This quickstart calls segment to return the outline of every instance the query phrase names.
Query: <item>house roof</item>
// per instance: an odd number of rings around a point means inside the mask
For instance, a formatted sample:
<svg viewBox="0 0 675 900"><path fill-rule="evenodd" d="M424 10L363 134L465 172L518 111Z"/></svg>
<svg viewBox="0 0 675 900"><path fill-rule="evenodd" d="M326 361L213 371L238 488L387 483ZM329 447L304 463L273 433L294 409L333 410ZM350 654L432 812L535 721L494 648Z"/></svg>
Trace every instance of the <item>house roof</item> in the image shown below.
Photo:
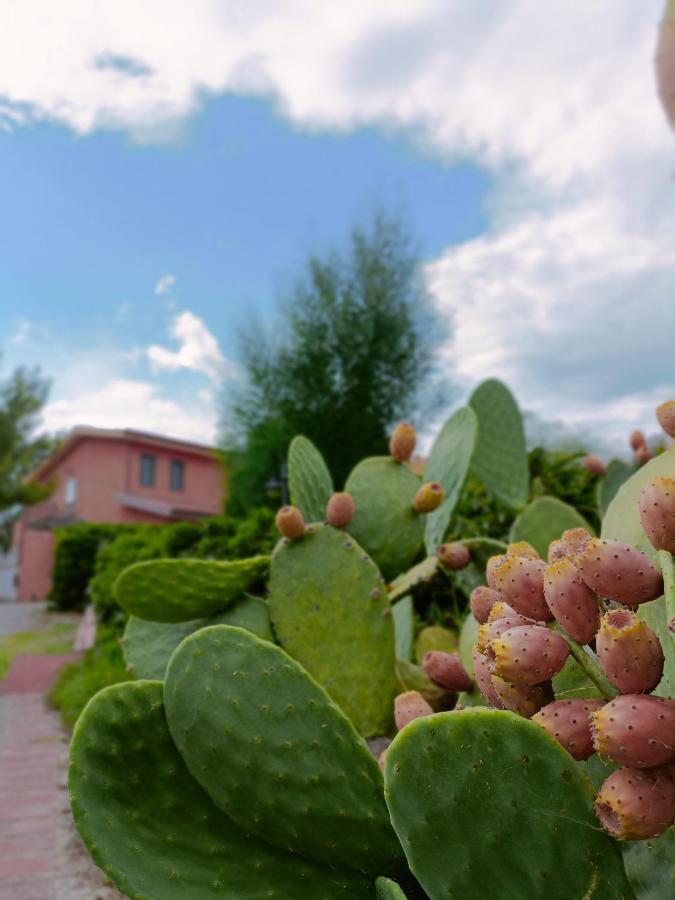
<svg viewBox="0 0 675 900"><path fill-rule="evenodd" d="M56 450L37 467L29 477L33 481L47 478L58 464L83 440L88 439L126 442L149 445L189 453L193 455L210 458L214 458L215 448L205 444L133 429L107 429L90 426L76 426L61 443Z"/></svg>

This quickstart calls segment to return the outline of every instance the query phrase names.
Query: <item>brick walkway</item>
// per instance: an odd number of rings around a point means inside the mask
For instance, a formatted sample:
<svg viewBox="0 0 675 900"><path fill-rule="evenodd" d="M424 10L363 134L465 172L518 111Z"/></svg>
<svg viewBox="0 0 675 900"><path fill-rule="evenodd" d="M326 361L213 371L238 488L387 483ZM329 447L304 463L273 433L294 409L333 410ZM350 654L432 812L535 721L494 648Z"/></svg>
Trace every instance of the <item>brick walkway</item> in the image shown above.
<svg viewBox="0 0 675 900"><path fill-rule="evenodd" d="M121 895L104 885L104 877L89 859L73 827L67 792L67 736L61 727L58 713L47 707L46 695L61 667L77 655L16 656L6 677L0 684L0 900L111 900Z"/></svg>

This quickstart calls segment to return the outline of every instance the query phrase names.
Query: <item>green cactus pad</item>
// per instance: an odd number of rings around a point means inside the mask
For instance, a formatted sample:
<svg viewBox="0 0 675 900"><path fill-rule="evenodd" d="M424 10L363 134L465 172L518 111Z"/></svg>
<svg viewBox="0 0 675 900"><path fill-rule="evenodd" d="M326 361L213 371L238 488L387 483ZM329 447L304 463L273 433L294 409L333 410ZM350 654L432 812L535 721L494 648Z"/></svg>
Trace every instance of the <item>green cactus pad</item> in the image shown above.
<svg viewBox="0 0 675 900"><path fill-rule="evenodd" d="M361 870L374 876L379 872L394 874L401 852L390 825L382 793L382 780L377 763L345 715L303 668L280 648L241 629L214 625L187 637L172 656L167 672L164 695L170 732L191 773L200 782L216 805L246 830L278 846L324 862Z"/></svg>
<svg viewBox="0 0 675 900"><path fill-rule="evenodd" d="M587 673L570 654L562 670L551 680L556 699L601 699L603 696L596 685L590 678Z"/></svg>
<svg viewBox="0 0 675 900"><path fill-rule="evenodd" d="M664 900L675 896L675 828L671 828L656 839L626 842L622 849L626 871L638 900Z"/></svg>
<svg viewBox="0 0 675 900"><path fill-rule="evenodd" d="M395 647L396 657L408 660L412 659L414 638L415 624L414 610L412 598L408 595L392 605L391 609L394 623L395 637Z"/></svg>
<svg viewBox="0 0 675 900"><path fill-rule="evenodd" d="M443 502L436 510L427 516L425 530L425 545L429 555L434 554L443 541L450 524L453 512L462 490L469 469L476 444L478 431L478 422L476 414L469 406L456 411L442 428L434 443L425 470L424 480L428 482L438 482L442 484L445 494Z"/></svg>
<svg viewBox="0 0 675 900"><path fill-rule="evenodd" d="M137 563L125 569L115 582L114 591L119 604L127 612L140 618L156 622L177 623L211 615L225 609L253 584L265 576L269 567L270 557L259 556L248 559L224 562L182 559L169 559L153 560Z"/></svg>
<svg viewBox="0 0 675 900"><path fill-rule="evenodd" d="M331 475L321 454L312 442L300 434L291 441L288 452L288 469L289 487L291 503L300 509L306 522L324 522L326 505L334 489Z"/></svg>
<svg viewBox="0 0 675 900"><path fill-rule="evenodd" d="M460 632L458 650L463 664L468 673L473 677L473 672L472 651L478 635L479 624L470 611L464 620Z"/></svg>
<svg viewBox="0 0 675 900"><path fill-rule="evenodd" d="M385 775L386 795L392 821L408 858L411 869L432 900L479 900L497 896L502 900L545 897L549 900L614 900L632 897L616 842L600 830L593 811L593 789L570 755L538 725L508 712L475 708L417 719L401 730L387 751Z"/></svg>
<svg viewBox="0 0 675 900"><path fill-rule="evenodd" d="M563 531L574 528L584 528L593 534L593 530L585 518L573 507L554 497L544 496L535 500L514 520L510 532L510 542L528 541L545 561L546 561L549 544L560 537Z"/></svg>
<svg viewBox="0 0 675 900"><path fill-rule="evenodd" d="M486 583L485 570L488 559L492 556L504 554L507 548L503 542L488 538L470 538L461 542L469 551L471 555L471 562L463 569L449 573L457 586L468 598L475 587Z"/></svg>
<svg viewBox="0 0 675 900"><path fill-rule="evenodd" d="M417 585L429 583L439 576L440 572L440 563L435 555L426 558L395 579L395 580L389 587L389 599L393 603L410 592Z"/></svg>
<svg viewBox="0 0 675 900"><path fill-rule="evenodd" d="M418 691L434 709L441 708L448 692L431 680L420 666L407 660L397 658L396 665L396 673L401 691Z"/></svg>
<svg viewBox="0 0 675 900"><path fill-rule="evenodd" d="M420 665L424 657L427 652L433 650L440 650L449 653L455 652L458 648L458 635L456 631L452 631L436 624L424 628L420 631L415 642L415 659Z"/></svg>
<svg viewBox="0 0 675 900"><path fill-rule="evenodd" d="M393 881L385 877L379 877L376 881L376 896L377 900L406 900L406 896L400 886Z"/></svg>
<svg viewBox="0 0 675 900"><path fill-rule="evenodd" d="M354 519L347 530L373 558L387 580L391 580L400 573L408 569L422 547L425 525L425 517L414 512L411 505L422 481L404 464L400 464L388 457L372 457L362 461L350 473L344 490L353 495L355 506Z"/></svg>
<svg viewBox="0 0 675 900"><path fill-rule="evenodd" d="M601 519L606 513L610 504L616 495L619 489L632 475L636 470L635 464L631 464L619 459L613 459L607 464L605 475L597 482L597 503Z"/></svg>
<svg viewBox="0 0 675 900"><path fill-rule="evenodd" d="M145 681L115 685L100 692L88 704L77 723L72 741L69 780L72 808L78 830L96 863L123 893L136 900L258 900L262 897L332 900L336 897L372 899L372 885L350 870L337 871L271 846L243 831L217 809L188 772L169 735L162 706L162 683Z"/></svg>
<svg viewBox="0 0 675 900"><path fill-rule="evenodd" d="M270 575L269 605L273 626L279 642L325 689L351 719L358 731L365 737L387 733L391 723L394 697L396 693L394 627L388 598L377 567L350 535L327 525L318 525L301 540L279 544L274 554Z"/></svg>
<svg viewBox="0 0 675 900"><path fill-rule="evenodd" d="M176 623L158 623L145 620L132 616L128 620L123 639L123 650L126 663L131 666L135 678L163 680L166 668L172 653L185 637L201 628L214 624L228 624L245 628L263 639L273 641L274 637L271 629L266 601L254 597L245 597L230 609L212 617Z"/></svg>
<svg viewBox="0 0 675 900"><path fill-rule="evenodd" d="M472 471L497 498L512 508L517 509L527 503L529 492L529 470L525 438L521 414L514 398L506 386L496 379L489 379L480 384L468 401L478 417L478 438L472 462Z"/></svg>

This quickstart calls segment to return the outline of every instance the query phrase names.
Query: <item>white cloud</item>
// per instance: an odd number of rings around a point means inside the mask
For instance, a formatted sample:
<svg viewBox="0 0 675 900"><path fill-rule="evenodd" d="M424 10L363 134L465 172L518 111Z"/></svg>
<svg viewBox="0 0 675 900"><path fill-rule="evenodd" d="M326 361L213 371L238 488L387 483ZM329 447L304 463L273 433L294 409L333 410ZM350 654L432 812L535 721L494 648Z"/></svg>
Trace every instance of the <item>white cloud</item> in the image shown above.
<svg viewBox="0 0 675 900"><path fill-rule="evenodd" d="M17 329L9 338L10 343L17 345L24 344L30 336L33 330L33 323L29 320L25 318L20 318Z"/></svg>
<svg viewBox="0 0 675 900"><path fill-rule="evenodd" d="M176 282L175 276L168 274L163 274L155 285L154 293L157 295L163 295L169 292Z"/></svg>
<svg viewBox="0 0 675 900"><path fill-rule="evenodd" d="M228 376L232 377L236 370L235 365L224 357L220 349L218 342L202 320L189 311L185 311L176 316L170 328L170 335L180 343L179 349L175 351L169 350L162 346L152 345L147 349L147 356L155 372L162 369L176 370L183 368L203 373L216 382Z"/></svg>

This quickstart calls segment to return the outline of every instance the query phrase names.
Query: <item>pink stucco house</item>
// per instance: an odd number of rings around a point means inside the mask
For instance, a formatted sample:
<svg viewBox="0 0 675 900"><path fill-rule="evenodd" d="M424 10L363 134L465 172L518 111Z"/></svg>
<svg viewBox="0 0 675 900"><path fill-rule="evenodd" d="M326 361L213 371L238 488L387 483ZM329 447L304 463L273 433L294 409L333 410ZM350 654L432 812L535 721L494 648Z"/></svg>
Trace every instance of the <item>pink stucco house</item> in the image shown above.
<svg viewBox="0 0 675 900"><path fill-rule="evenodd" d="M81 521L105 523L190 521L221 513L225 488L223 468L212 448L190 442L132 430L111 430L77 426L51 456L31 476L42 483L56 479L57 487L48 500L24 510L15 527L12 549L0 564L0 598L26 600L45 598L50 590L55 527Z"/></svg>

